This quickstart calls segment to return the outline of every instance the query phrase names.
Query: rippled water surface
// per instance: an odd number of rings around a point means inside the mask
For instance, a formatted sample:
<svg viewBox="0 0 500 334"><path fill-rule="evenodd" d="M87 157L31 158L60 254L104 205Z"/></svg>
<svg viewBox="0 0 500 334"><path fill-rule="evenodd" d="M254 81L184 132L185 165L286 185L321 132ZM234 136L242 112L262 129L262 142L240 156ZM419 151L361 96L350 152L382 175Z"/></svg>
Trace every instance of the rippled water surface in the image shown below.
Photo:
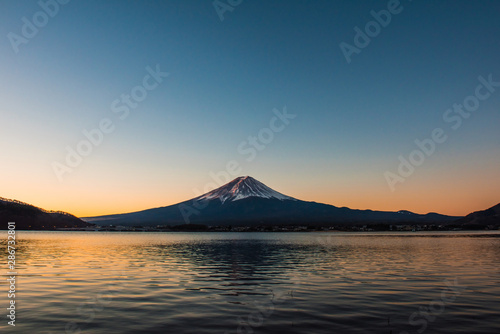
<svg viewBox="0 0 500 334"><path fill-rule="evenodd" d="M2 317L0 332L35 333L385 333L500 333L500 233L439 232L435 233L276 233L161 233L31 232L17 231L17 259L16 328L7 325L7 281L2 278L0 298ZM6 250L7 233L1 232L0 246ZM6 277L7 255L3 255L2 276Z"/></svg>

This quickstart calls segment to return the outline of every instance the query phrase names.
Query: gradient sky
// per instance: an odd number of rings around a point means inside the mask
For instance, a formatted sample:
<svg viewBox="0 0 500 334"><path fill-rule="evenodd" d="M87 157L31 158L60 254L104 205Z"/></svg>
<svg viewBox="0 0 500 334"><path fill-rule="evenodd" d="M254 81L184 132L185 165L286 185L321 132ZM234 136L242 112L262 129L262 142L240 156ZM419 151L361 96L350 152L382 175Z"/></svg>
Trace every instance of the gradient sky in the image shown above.
<svg viewBox="0 0 500 334"><path fill-rule="evenodd" d="M433 212L462 215L500 203L500 87L455 131L442 118L446 110L475 92L479 76L500 81L500 1L401 1L402 11L347 64L339 45L342 41L353 45L356 25L362 28L373 19L369 11L386 9L388 1L243 1L220 20L211 0L145 1L117 1L73 0L59 8L59 12L15 53L8 36L10 32L22 36L23 16L32 21L41 8L37 1L0 0L0 157L0 195L50 209L67 211L79 216L120 213L173 204L191 198L213 180L208 174L225 170L228 161L235 160L242 166L239 175L250 175L278 191L297 198L360 209L391 210L405 209L420 213ZM449 138L392 192L383 174L387 171L397 173L399 155L407 158L416 147L414 140L429 138L434 128L442 128ZM52 169L54 160L64 164L67 146L74 148L85 138L81 131L95 129L103 118L110 118L116 128L71 173L65 174L61 183ZM121 121L110 104L142 83L147 67L157 67L170 75ZM251 161L236 148L251 136L268 126L275 109L284 110L297 116Z"/></svg>

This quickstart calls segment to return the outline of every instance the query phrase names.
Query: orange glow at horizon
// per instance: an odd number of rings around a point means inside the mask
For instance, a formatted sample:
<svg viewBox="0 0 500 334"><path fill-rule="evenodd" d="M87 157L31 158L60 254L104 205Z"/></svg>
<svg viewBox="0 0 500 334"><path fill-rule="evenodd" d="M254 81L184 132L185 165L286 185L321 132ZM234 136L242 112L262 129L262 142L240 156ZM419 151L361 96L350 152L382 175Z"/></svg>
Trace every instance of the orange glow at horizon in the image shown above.
<svg viewBox="0 0 500 334"><path fill-rule="evenodd" d="M353 177L356 182L346 178L341 180L333 179L317 181L307 179L299 183L280 182L279 176L275 182L269 177L262 179L256 178L277 191L304 201L313 201L341 207L345 206L354 209L367 209L385 211L407 210L422 214L433 212L449 215L462 216L474 211L484 210L500 202L498 195L500 180L494 178L496 171L491 169L488 176L486 172L477 173L459 183L456 176L449 174L445 176L431 173L426 176L426 182L421 182L418 177L409 179L394 192L390 191L383 179L368 175ZM195 188L203 189L204 181L180 179L173 185L173 181L155 182L131 182L124 186L120 180L101 180L96 184L80 181L69 182L63 185L41 185L33 180L26 180L25 186L30 184L31 188L21 187L14 182L4 185L2 197L19 200L49 210L60 210L68 212L78 217L85 217L132 212L176 204L198 196ZM51 189L46 191L41 189Z"/></svg>
<svg viewBox="0 0 500 334"><path fill-rule="evenodd" d="M452 159L445 156L438 156L421 167L403 183L396 185L396 190L392 193L382 173L389 168L393 168L392 163L381 159L372 161L350 159L341 165L319 163L312 165L304 160L304 165L296 164L287 173L275 166L257 161L245 167L238 176L249 175L280 193L306 201L313 201L341 207L387 211L407 210L421 214L435 212L447 215L462 216L474 211L483 210L500 203L500 179L497 174L500 169L500 159L497 154L492 154L486 159L479 154L467 154L468 161L464 162L465 156L457 156ZM58 182L48 164L43 168L29 167L21 160L3 168L6 176L2 182L0 196L21 201L49 210L61 210L79 217L85 217L125 213L172 205L202 195L206 184L213 182L206 169L193 164L190 170L170 167L167 172L161 164L149 163L130 165L117 161L110 165L99 163L83 165L63 182Z"/></svg>

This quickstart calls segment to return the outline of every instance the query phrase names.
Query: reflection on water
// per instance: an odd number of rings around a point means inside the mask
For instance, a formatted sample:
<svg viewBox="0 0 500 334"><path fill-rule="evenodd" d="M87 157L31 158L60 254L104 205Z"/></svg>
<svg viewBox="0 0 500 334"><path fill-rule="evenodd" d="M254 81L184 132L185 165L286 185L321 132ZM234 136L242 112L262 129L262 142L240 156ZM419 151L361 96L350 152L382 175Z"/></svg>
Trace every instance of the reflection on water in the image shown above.
<svg viewBox="0 0 500 334"><path fill-rule="evenodd" d="M7 325L6 316L0 324L0 330L26 333L229 333L420 333L499 333L498 315L500 311L500 269L498 265L500 250L500 233L401 233L395 234L271 233L137 233L29 232L17 231L17 318L15 330ZM6 233L1 233L0 247L6 248ZM8 301L4 293L0 305L5 311ZM7 291L7 281L2 279L2 290Z"/></svg>

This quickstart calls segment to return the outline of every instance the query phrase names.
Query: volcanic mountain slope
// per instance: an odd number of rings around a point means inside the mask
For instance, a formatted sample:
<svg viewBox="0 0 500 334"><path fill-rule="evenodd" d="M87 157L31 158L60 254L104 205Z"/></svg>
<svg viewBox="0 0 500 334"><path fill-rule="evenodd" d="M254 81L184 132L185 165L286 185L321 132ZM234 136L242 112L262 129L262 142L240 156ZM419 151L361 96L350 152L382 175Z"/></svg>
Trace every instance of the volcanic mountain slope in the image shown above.
<svg viewBox="0 0 500 334"><path fill-rule="evenodd" d="M345 207L341 208L330 205L313 202L302 201L278 192L249 176L237 178L221 187L193 199L170 206L123 214L83 218L83 220L100 225L121 225L125 226L136 225L148 226L163 225L176 225L185 223L215 225L233 225L284 224L293 225L357 223L398 223L402 222L413 223L445 222L454 220L459 217L450 217L432 213L424 215L415 214L408 211L390 212L363 210L353 210Z"/></svg>
<svg viewBox="0 0 500 334"><path fill-rule="evenodd" d="M455 222L464 225L479 225L483 226L488 225L500 225L500 203L488 209L482 211L478 211L471 213L464 217Z"/></svg>
<svg viewBox="0 0 500 334"><path fill-rule="evenodd" d="M255 197L268 199L289 200L295 201L296 199L282 194L270 188L264 184L248 176L247 176L237 178L223 186L205 194L194 199L196 201L219 199L223 203L227 201L235 201L246 198Z"/></svg>
<svg viewBox="0 0 500 334"><path fill-rule="evenodd" d="M91 225L72 215L64 212L56 211L48 211L20 201L7 199L0 197L0 229L7 229L8 222L16 222L16 230L52 230L57 228L72 227L86 227Z"/></svg>

